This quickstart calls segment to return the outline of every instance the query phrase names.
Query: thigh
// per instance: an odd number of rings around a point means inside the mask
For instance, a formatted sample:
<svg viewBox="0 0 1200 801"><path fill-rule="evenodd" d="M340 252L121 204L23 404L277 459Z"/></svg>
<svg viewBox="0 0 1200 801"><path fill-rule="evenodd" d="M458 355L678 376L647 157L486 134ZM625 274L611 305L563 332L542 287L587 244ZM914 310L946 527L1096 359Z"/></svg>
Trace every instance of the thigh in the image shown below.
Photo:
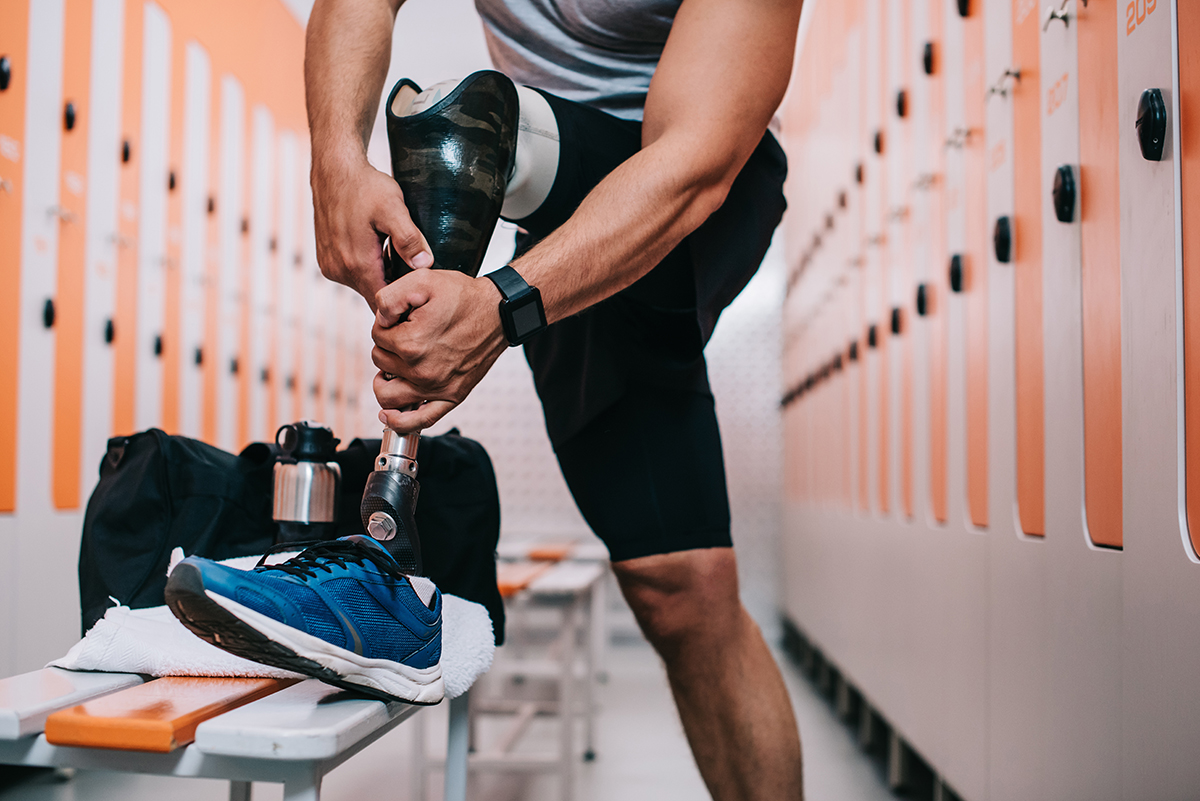
<svg viewBox="0 0 1200 801"><path fill-rule="evenodd" d="M589 526L605 542L614 561L696 549L731 546L730 515L720 439L712 394L652 387L623 397L565 442L554 445L567 485Z"/></svg>

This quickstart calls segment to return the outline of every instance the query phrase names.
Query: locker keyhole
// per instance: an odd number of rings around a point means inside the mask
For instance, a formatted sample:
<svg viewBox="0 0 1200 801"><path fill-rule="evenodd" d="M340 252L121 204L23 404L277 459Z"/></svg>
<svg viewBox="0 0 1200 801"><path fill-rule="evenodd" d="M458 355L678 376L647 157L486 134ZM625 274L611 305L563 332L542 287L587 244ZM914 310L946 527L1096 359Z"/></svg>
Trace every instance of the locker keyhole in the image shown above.
<svg viewBox="0 0 1200 801"><path fill-rule="evenodd" d="M926 283L922 283L917 286L916 295L916 300L915 305L918 316L925 317L928 313L928 289Z"/></svg>
<svg viewBox="0 0 1200 801"><path fill-rule="evenodd" d="M6 55L0 58L0 91L6 91L11 83L12 71L11 61Z"/></svg>
<svg viewBox="0 0 1200 801"><path fill-rule="evenodd" d="M895 307L891 310L890 323L890 330L893 335L898 335L901 333L902 323L902 311L900 307Z"/></svg>
<svg viewBox="0 0 1200 801"><path fill-rule="evenodd" d="M51 297L45 300L42 313L42 319L44 328L49 329L53 327L56 319L56 310L54 301Z"/></svg>
<svg viewBox="0 0 1200 801"><path fill-rule="evenodd" d="M873 324L869 327L868 332L867 343L869 348L873 348L877 347L878 341L877 326Z"/></svg>
<svg viewBox="0 0 1200 801"><path fill-rule="evenodd" d="M924 44L922 59L923 72L927 75L933 75L935 68L935 44L931 41Z"/></svg>

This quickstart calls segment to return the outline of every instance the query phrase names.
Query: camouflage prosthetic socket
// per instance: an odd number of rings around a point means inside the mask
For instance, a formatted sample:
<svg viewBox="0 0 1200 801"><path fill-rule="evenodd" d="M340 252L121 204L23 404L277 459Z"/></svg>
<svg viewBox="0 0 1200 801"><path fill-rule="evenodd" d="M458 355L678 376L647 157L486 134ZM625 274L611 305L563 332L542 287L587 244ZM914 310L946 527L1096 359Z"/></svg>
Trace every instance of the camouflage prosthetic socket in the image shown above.
<svg viewBox="0 0 1200 801"><path fill-rule="evenodd" d="M493 71L480 71L469 76L437 101L415 110L413 104L421 94L419 86L405 78L394 87L387 100L386 117L394 178L402 189L410 217L429 243L434 259L433 269L450 269L477 276L503 204L516 153L518 120L518 93L510 78ZM374 472L368 478L360 510L364 528L374 539L381 540L407 573L422 574L421 550L413 515L418 493L416 456L419 433L401 435L387 428ZM384 250L385 279L392 282L410 269L388 246Z"/></svg>

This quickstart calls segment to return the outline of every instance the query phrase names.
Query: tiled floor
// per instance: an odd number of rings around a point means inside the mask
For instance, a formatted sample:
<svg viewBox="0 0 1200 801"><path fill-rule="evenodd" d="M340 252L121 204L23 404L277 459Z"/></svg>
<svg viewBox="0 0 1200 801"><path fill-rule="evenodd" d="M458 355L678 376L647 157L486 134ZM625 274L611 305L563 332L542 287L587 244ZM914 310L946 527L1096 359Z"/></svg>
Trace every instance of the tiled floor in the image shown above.
<svg viewBox="0 0 1200 801"><path fill-rule="evenodd" d="M630 641L610 649L609 682L599 688L598 759L579 765L577 801L681 801L708 797L684 740L657 657L644 642ZM891 798L874 766L861 755L847 730L835 721L829 707L789 664L783 668L802 731L807 797L810 801L886 801ZM188 780L81 772L65 782L48 777L0 793L2 801L98 801L105 798L126 801L218 801L229 797L226 784L212 780ZM407 777L413 728L406 724L327 777L321 796L328 801L412 801L412 788ZM529 779L494 777L472 795L492 801L550 801L559 797L557 780L549 776ZM280 785L257 784L253 790L254 801L274 801L283 797ZM428 727L431 744L444 728L441 709L429 711ZM554 736L549 724L544 731L530 731L531 742ZM440 796L440 781L430 781L429 800Z"/></svg>

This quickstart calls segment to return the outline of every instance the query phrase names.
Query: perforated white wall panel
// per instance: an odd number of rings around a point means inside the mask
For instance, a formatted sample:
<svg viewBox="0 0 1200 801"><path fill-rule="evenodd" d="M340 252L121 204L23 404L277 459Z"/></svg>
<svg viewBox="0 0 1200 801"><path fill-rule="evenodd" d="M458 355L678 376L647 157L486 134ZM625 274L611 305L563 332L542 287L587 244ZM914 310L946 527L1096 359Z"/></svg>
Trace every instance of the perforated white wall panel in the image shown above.
<svg viewBox="0 0 1200 801"><path fill-rule="evenodd" d="M739 556L743 599L761 625L774 629L778 581L778 538L782 469L781 427L779 413L780 313L783 278L782 252L774 247L756 277L724 313L707 350L710 380L717 400L733 519L733 535ZM587 535L589 531L566 488L546 434L541 409L523 353L514 348L505 353L469 398L430 432L439 433L454 427L485 445L495 464L502 502L502 538L557 538ZM503 265L512 253L512 229L499 229L490 248L484 272Z"/></svg>

